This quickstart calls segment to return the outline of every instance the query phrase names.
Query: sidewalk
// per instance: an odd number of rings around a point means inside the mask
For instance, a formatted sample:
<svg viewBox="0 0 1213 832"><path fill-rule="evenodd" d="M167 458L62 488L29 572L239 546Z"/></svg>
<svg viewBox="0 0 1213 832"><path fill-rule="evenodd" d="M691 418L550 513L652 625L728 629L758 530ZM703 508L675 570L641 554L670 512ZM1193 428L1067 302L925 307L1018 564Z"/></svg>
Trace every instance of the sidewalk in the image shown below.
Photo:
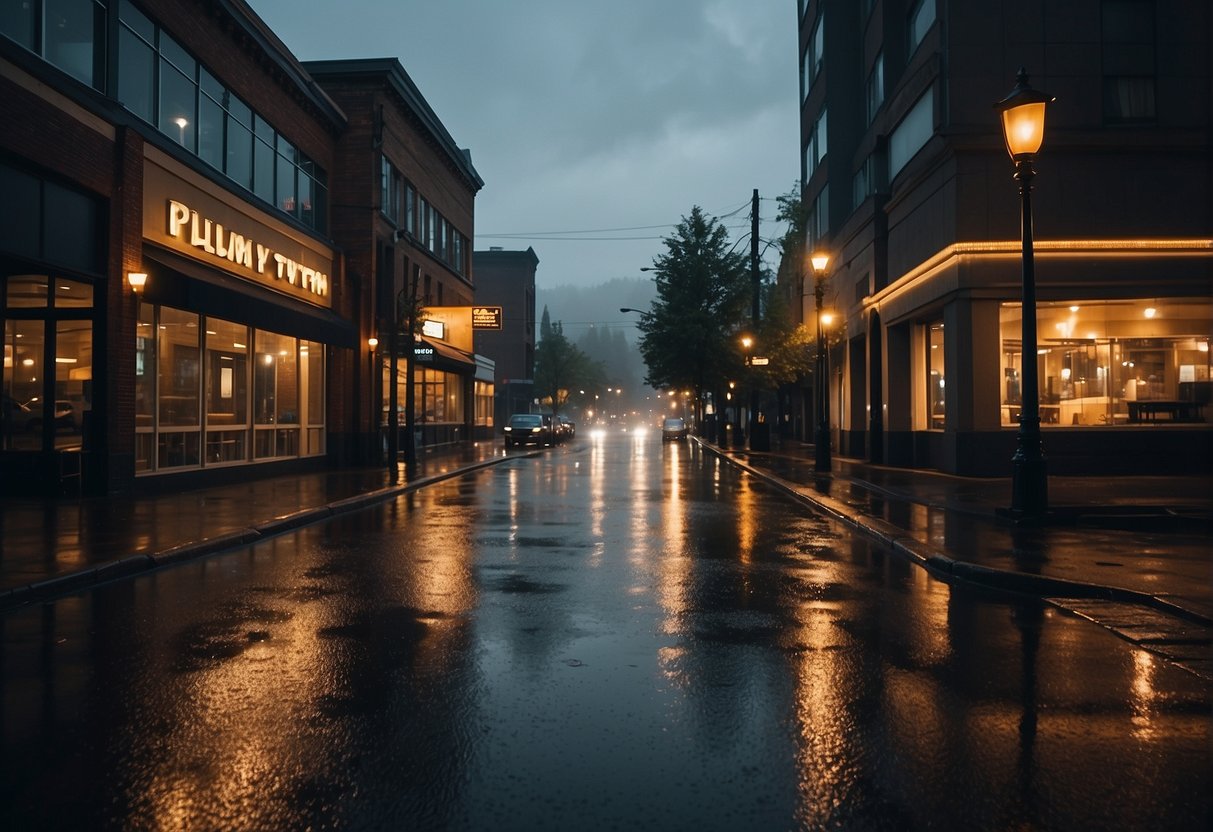
<svg viewBox="0 0 1213 832"><path fill-rule="evenodd" d="M1040 596L1213 678L1210 635L1213 631L1213 473L1203 477L1050 477L1051 520L1040 526L1018 526L997 513L1009 504L1010 480L955 477L932 471L887 467L836 457L829 475L816 474L811 444L786 443L767 453L720 447L692 440L801 502L884 542L891 550L943 578ZM244 544L324 518L386 500L429 483L507 459L497 444L485 442L422 456L412 477L391 484L388 470L371 468L292 475L165 495L56 501L10 500L0 503L0 610L86 589L95 584Z"/></svg>
<svg viewBox="0 0 1213 832"><path fill-rule="evenodd" d="M1127 591L1157 598L1159 608L1175 607L1197 620L1213 621L1213 476L1051 477L1049 481L1050 518L1040 525L1017 525L998 513L1010 504L1010 478L981 479L953 476L933 471L873 465L859 460L834 457L830 476L819 476L815 470L812 446L795 442L769 452L710 447L788 491L875 533L912 540L928 554L993 570Z"/></svg>
<svg viewBox="0 0 1213 832"><path fill-rule="evenodd" d="M243 544L334 515L390 499L398 494L506 459L498 443L481 442L421 454L411 477L400 465L398 482L392 483L387 468L367 468L318 472L249 480L210 488L160 494L63 500L0 500L0 610L85 589L95 584Z"/></svg>

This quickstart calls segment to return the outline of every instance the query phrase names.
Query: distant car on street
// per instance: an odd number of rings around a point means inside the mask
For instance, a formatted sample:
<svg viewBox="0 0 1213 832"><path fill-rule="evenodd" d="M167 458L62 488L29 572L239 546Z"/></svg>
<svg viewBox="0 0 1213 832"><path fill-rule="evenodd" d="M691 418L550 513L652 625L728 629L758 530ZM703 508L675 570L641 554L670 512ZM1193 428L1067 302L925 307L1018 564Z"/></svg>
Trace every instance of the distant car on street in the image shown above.
<svg viewBox="0 0 1213 832"><path fill-rule="evenodd" d="M663 441L675 441L686 440L688 433L687 425L684 419L676 417L668 417L663 420L661 432Z"/></svg>
<svg viewBox="0 0 1213 832"><path fill-rule="evenodd" d="M564 439L571 439L575 437L576 431L576 423L567 416L561 415L558 417L557 430L558 436Z"/></svg>
<svg viewBox="0 0 1213 832"><path fill-rule="evenodd" d="M530 444L544 446L555 445L556 438L552 416L545 414L514 414L509 419L503 430L505 435L505 445L507 449L520 445Z"/></svg>

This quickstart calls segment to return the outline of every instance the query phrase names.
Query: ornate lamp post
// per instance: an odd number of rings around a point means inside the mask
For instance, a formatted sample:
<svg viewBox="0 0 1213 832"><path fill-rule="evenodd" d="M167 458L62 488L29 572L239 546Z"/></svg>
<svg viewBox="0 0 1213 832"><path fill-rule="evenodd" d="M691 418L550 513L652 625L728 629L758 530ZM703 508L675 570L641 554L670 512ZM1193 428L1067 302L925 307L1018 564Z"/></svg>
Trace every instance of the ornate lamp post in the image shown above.
<svg viewBox="0 0 1213 832"><path fill-rule="evenodd" d="M816 309L816 332L815 393L814 397L817 414L817 422L814 439L815 449L815 471L820 472L829 472L832 466L829 425L828 384L826 377L825 346L823 336L822 308L827 267L830 259L828 254L819 251L809 257L814 271L814 293Z"/></svg>
<svg viewBox="0 0 1213 832"><path fill-rule="evenodd" d="M1043 453L1040 428L1035 287L1031 197L1033 173L1032 162L1043 141L1046 105L1054 98L1030 87L1025 69L1019 68L1016 85L1007 97L994 105L1001 115L1005 145L1015 165L1014 177L1019 183L1021 202L1022 267L1022 403L1016 450L1013 457L1012 512L1022 516L1040 516L1048 509L1046 460Z"/></svg>

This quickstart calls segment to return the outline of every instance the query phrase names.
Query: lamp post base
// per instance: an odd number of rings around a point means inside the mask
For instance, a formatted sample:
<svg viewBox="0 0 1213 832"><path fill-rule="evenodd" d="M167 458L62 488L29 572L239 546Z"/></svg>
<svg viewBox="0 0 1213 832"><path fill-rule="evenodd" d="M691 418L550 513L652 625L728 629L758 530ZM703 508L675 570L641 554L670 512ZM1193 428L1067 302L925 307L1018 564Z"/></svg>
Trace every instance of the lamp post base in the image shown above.
<svg viewBox="0 0 1213 832"><path fill-rule="evenodd" d="M815 439L815 471L819 473L829 473L832 468L832 463L829 432L828 428L824 428L819 425L816 432Z"/></svg>
<svg viewBox="0 0 1213 832"><path fill-rule="evenodd" d="M1048 485L1046 460L1042 457L1028 458L1017 455L1013 458L1012 485L1012 499L1011 512L1020 516L1042 516L1048 511Z"/></svg>

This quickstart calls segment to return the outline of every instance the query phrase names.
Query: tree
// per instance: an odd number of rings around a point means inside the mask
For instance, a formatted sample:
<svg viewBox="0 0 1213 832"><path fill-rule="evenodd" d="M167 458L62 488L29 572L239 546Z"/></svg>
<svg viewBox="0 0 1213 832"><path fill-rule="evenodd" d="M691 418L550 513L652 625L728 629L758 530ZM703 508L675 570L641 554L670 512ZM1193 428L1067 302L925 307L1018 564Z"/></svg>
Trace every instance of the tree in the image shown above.
<svg viewBox="0 0 1213 832"><path fill-rule="evenodd" d="M533 388L540 401L550 406L553 414L557 415L567 401L571 390L594 384L602 374L601 366L591 360L563 334L562 322L551 323L547 308L544 307L541 330L545 335L536 347Z"/></svg>
<svg viewBox="0 0 1213 832"><path fill-rule="evenodd" d="M675 233L663 241L667 251L653 259L657 296L649 312L642 314L640 348L647 367L646 383L655 388L693 389L698 417L705 390L719 390L727 378L737 372L739 360L735 335L745 320L751 295L746 257L728 248L728 233L724 226L695 206L676 228Z"/></svg>

